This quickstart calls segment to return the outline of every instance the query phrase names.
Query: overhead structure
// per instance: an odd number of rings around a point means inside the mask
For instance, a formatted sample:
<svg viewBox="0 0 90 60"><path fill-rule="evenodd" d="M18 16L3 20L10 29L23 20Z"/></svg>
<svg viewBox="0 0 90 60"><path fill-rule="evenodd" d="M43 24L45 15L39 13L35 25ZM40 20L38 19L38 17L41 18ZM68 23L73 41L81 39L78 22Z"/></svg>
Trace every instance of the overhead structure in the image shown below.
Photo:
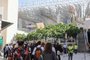
<svg viewBox="0 0 90 60"><path fill-rule="evenodd" d="M11 25L14 24L9 22L3 21L1 21L1 31L5 29Z"/></svg>

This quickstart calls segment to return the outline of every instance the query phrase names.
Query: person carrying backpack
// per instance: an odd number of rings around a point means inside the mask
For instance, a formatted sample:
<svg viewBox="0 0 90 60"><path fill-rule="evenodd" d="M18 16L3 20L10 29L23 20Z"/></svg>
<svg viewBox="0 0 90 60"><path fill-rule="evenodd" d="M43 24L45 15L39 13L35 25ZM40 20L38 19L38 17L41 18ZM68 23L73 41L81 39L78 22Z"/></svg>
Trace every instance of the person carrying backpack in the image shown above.
<svg viewBox="0 0 90 60"><path fill-rule="evenodd" d="M35 53L35 60L43 60L41 59L42 53L41 47L37 47Z"/></svg>
<svg viewBox="0 0 90 60"><path fill-rule="evenodd" d="M8 55L7 59L9 60L13 60L13 49L12 44L9 44L8 47Z"/></svg>
<svg viewBox="0 0 90 60"><path fill-rule="evenodd" d="M41 58L42 52L41 45L41 41L38 41L36 46L33 51L32 55L34 55L34 60L40 60Z"/></svg>
<svg viewBox="0 0 90 60"><path fill-rule="evenodd" d="M21 41L18 41L18 46L15 50L14 55L14 59L17 60L24 60L24 50L23 43L25 42Z"/></svg>
<svg viewBox="0 0 90 60"><path fill-rule="evenodd" d="M34 59L34 55L32 54L35 47L36 47L34 43L33 43L29 46L31 47L31 51L30 55L31 59L32 60Z"/></svg>
<svg viewBox="0 0 90 60"><path fill-rule="evenodd" d="M27 43L24 48L24 60L30 60L29 51L29 47Z"/></svg>
<svg viewBox="0 0 90 60"><path fill-rule="evenodd" d="M15 60L24 60L24 50L25 49L18 47L15 52L14 56Z"/></svg>

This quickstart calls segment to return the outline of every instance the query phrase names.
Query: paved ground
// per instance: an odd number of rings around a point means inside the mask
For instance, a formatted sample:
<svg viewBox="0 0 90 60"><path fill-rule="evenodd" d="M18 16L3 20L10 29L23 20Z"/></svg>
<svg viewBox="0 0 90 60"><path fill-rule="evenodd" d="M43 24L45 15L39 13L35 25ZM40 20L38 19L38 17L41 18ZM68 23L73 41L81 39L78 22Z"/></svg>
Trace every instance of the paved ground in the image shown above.
<svg viewBox="0 0 90 60"><path fill-rule="evenodd" d="M0 56L0 60L7 60L5 58L1 57Z"/></svg>
<svg viewBox="0 0 90 60"><path fill-rule="evenodd" d="M78 53L73 55L73 60L90 60L90 54L86 53L85 54L83 53ZM68 55L61 55L61 60L68 60ZM5 58L1 57L0 56L0 60L7 60Z"/></svg>
<svg viewBox="0 0 90 60"><path fill-rule="evenodd" d="M86 53L78 53L73 55L73 60L90 60L90 54ZM61 60L68 60L68 55L61 55Z"/></svg>

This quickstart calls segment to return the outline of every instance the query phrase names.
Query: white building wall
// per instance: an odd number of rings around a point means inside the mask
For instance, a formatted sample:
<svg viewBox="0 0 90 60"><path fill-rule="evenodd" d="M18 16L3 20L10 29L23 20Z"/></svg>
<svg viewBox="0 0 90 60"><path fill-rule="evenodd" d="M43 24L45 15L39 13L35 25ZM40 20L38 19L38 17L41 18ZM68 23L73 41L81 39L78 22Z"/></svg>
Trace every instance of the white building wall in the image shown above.
<svg viewBox="0 0 90 60"><path fill-rule="evenodd" d="M2 19L7 20L7 14L8 2L7 1L9 0L0 0L0 4L1 10ZM6 42L6 38L7 36L6 37L7 31L5 28L3 31L0 31L1 36L3 36L3 46Z"/></svg>
<svg viewBox="0 0 90 60"><path fill-rule="evenodd" d="M8 0L8 11L7 15L8 13L7 17L8 21L14 24L12 25L11 26L7 28L7 32L6 43L10 43L13 37L16 33L17 31L17 27L18 15L18 0Z"/></svg>
<svg viewBox="0 0 90 60"><path fill-rule="evenodd" d="M3 13L2 11L3 15L2 13L2 18L3 20L7 20L7 17L8 13L7 15L8 9L8 0L2 0L2 2L1 1L0 3L2 3L1 5L2 7Z"/></svg>

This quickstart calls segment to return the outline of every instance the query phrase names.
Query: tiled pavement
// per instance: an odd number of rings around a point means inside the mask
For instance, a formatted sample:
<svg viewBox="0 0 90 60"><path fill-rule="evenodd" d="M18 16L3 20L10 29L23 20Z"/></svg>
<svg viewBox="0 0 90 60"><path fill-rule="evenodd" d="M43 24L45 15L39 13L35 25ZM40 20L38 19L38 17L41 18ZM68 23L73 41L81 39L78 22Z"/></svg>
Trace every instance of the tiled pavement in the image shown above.
<svg viewBox="0 0 90 60"><path fill-rule="evenodd" d="M90 54L88 53L78 53L73 55L73 60L90 60ZM67 54L65 55L61 55L61 60L68 60L68 55ZM5 58L1 57L0 56L0 60L7 60Z"/></svg>
<svg viewBox="0 0 90 60"><path fill-rule="evenodd" d="M78 53L73 55L73 60L90 60L90 54L88 53ZM68 55L61 55L61 60L68 60Z"/></svg>

